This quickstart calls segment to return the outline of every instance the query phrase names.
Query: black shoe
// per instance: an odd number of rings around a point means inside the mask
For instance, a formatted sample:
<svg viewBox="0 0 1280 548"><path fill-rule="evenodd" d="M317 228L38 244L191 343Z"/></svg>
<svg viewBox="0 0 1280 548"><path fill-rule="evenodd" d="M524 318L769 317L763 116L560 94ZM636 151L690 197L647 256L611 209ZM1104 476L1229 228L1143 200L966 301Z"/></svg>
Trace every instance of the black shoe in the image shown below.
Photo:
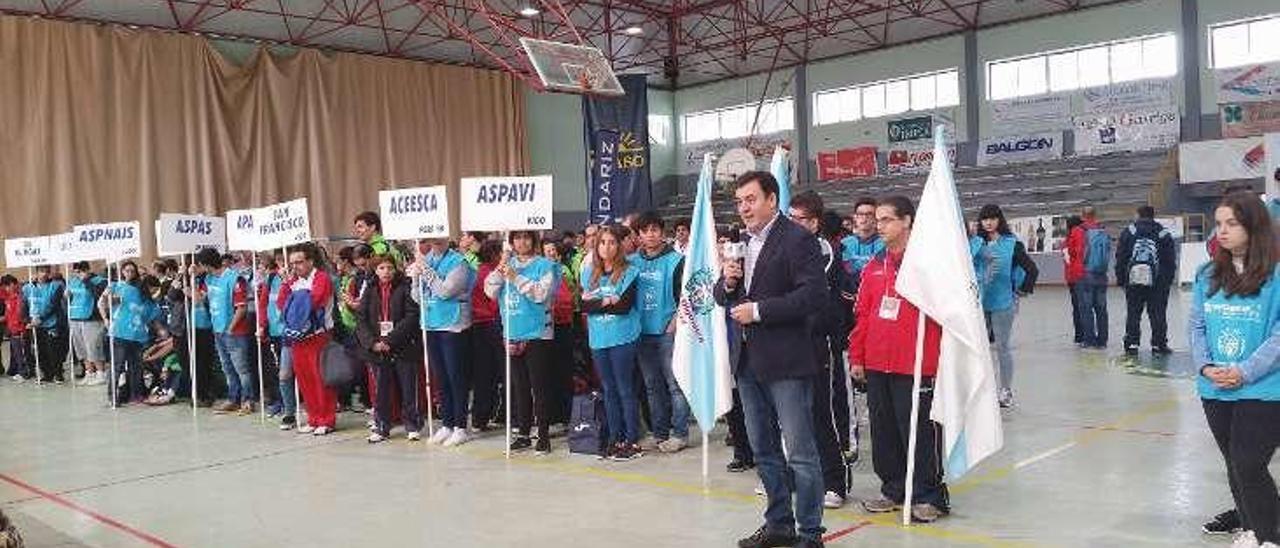
<svg viewBox="0 0 1280 548"><path fill-rule="evenodd" d="M535 449L535 453L539 455L545 455L551 453L551 445L549 439L545 438L540 438L536 444Z"/></svg>
<svg viewBox="0 0 1280 548"><path fill-rule="evenodd" d="M1210 535L1231 535L1242 531L1242 526L1239 514L1236 509L1231 509L1215 516L1213 520L1202 525L1202 533Z"/></svg>
<svg viewBox="0 0 1280 548"><path fill-rule="evenodd" d="M800 538L797 543L792 546L795 548L824 548L824 543L819 539Z"/></svg>
<svg viewBox="0 0 1280 548"><path fill-rule="evenodd" d="M755 467L753 462L735 459L726 465L726 471L733 473L740 473L745 472Z"/></svg>
<svg viewBox="0 0 1280 548"><path fill-rule="evenodd" d="M515 452L529 449L532 445L532 442L530 438L526 436L518 436L513 439L509 448L511 452Z"/></svg>
<svg viewBox="0 0 1280 548"><path fill-rule="evenodd" d="M1158 356L1166 356L1172 354L1174 351L1166 346L1159 346L1155 347L1152 347L1152 354Z"/></svg>
<svg viewBox="0 0 1280 548"><path fill-rule="evenodd" d="M762 526L754 533L751 536L738 540L738 548L774 548L795 546L800 540L794 532L769 531L766 526Z"/></svg>

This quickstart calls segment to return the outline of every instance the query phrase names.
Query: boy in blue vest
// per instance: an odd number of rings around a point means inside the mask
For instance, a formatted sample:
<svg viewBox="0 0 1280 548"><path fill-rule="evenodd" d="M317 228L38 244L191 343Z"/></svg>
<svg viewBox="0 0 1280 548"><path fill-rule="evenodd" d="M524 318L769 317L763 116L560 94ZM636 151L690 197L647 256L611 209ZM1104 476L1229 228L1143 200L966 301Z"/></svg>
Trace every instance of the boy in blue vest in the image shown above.
<svg viewBox="0 0 1280 548"><path fill-rule="evenodd" d="M861 198L856 201L852 218L852 234L842 240L842 260L846 270L855 282L860 279L860 275L863 268L871 259L884 250L884 244L876 231L874 216L877 203L873 198Z"/></svg>
<svg viewBox="0 0 1280 548"><path fill-rule="evenodd" d="M248 316L248 284L238 271L229 265L212 249L203 249L197 254L196 261L208 271L204 281L197 293L199 299L206 299L213 329L215 346L228 387L228 399L213 407L215 412L248 415L254 412L254 401L256 397L254 377L250 362L250 345L254 328Z"/></svg>
<svg viewBox="0 0 1280 548"><path fill-rule="evenodd" d="M630 257L630 261L639 268L637 302L641 323L641 336L639 340L638 362L644 379L651 416L651 428L658 450L667 453L675 453L688 446L689 405L674 376L671 359L674 343L674 316L679 299L684 257L667 243L664 237L664 223L656 213L649 211L638 216L632 225L639 233L640 250Z"/></svg>
<svg viewBox="0 0 1280 548"><path fill-rule="evenodd" d="M106 285L106 280L92 272L87 262L82 261L74 264L72 268L72 275L68 280L69 307L68 311L71 344L76 357L83 361L85 374L79 385L99 385L106 383L105 366L107 354L104 344L105 329L102 318L96 305Z"/></svg>
<svg viewBox="0 0 1280 548"><path fill-rule="evenodd" d="M38 357L40 381L63 384L63 361L66 352L59 350L65 347L65 340L61 337L63 317L63 297L64 287L62 281L53 278L50 266L36 266L35 278L22 289L27 302L28 313L30 318L28 328L35 332L36 353Z"/></svg>

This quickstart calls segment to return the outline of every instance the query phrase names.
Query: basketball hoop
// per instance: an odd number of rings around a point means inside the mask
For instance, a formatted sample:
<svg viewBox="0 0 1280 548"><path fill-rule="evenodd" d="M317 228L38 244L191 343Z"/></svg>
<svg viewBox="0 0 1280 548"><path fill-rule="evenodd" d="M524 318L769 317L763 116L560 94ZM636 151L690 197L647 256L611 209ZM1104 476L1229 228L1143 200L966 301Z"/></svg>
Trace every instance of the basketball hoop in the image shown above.
<svg viewBox="0 0 1280 548"><path fill-rule="evenodd" d="M467 0L484 22L491 27L491 35L498 42L482 40L470 29L443 15L438 15L453 33L463 38L495 64L540 91L545 91L608 96L620 96L625 95L609 60L600 49L587 43L559 0L536 0L542 11L558 19L555 25L540 24L493 9L483 0ZM555 33L539 34L535 29L555 28Z"/></svg>

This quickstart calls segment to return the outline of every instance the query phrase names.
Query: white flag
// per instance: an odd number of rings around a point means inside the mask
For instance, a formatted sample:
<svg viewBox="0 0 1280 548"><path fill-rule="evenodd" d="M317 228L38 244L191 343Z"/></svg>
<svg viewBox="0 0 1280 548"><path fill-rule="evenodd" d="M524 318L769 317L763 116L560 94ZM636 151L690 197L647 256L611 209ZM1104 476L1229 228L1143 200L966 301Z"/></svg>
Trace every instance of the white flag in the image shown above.
<svg viewBox="0 0 1280 548"><path fill-rule="evenodd" d="M979 290L962 212L949 162L935 160L947 158L940 129L935 135L934 161L921 198L896 285L897 292L941 326L942 332L937 376L935 382L931 418L942 425L944 466L949 478L957 478L1002 447L1003 441L1001 418L997 400L996 384Z"/></svg>

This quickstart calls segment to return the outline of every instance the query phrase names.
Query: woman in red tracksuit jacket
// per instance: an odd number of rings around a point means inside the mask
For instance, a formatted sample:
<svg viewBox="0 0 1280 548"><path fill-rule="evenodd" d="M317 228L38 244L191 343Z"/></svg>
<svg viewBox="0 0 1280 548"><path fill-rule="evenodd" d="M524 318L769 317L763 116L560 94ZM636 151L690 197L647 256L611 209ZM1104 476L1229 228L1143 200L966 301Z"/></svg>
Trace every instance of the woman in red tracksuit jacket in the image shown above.
<svg viewBox="0 0 1280 548"><path fill-rule="evenodd" d="M864 508L873 513L891 512L901 508L904 502L916 343L920 310L898 295L894 288L915 213L913 204L904 197L891 197L881 202L876 211L876 224L887 249L874 257L863 269L855 309L855 326L849 337L849 354L851 373L855 379L865 379L872 440L873 468L882 482L880 498L864 501ZM937 370L941 329L932 319L926 319L913 495L911 514L916 521L931 522L949 512L949 498L943 479L941 448L941 427L929 420L933 385Z"/></svg>
<svg viewBox="0 0 1280 548"><path fill-rule="evenodd" d="M291 346L294 374L306 409L307 424L296 429L301 434L311 433L320 437L333 432L336 426L336 413L337 397L335 391L324 384L320 363L321 353L331 337L335 311L333 305L334 285L329 274L321 268L319 251L315 244L309 243L290 249L289 260L292 275L282 286L277 304L282 312L286 311L294 292L306 289L310 291L311 307L313 311L323 311L319 316L324 322L314 333L301 340L286 342Z"/></svg>

